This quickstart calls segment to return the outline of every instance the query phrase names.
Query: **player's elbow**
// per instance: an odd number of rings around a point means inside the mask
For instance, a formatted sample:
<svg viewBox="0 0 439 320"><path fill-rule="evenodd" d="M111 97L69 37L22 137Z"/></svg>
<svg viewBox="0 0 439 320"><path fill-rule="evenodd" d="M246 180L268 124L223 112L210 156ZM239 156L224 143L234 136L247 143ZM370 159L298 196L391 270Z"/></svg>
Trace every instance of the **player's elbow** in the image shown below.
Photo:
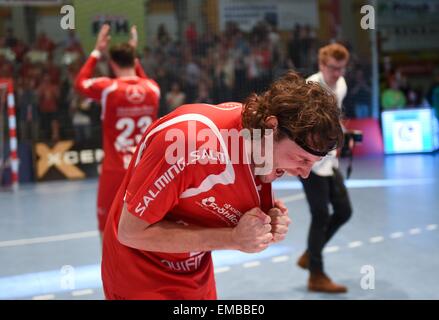
<svg viewBox="0 0 439 320"><path fill-rule="evenodd" d="M130 248L130 239L129 241L130 236L129 231L128 233L125 227L124 229L124 226L120 224L119 225L117 235L118 242L126 246L129 246Z"/></svg>
<svg viewBox="0 0 439 320"><path fill-rule="evenodd" d="M133 230L128 229L125 225L121 224L119 224L119 225L117 236L118 242L125 246L133 248L137 248L139 247L138 243L141 238L140 234Z"/></svg>
<svg viewBox="0 0 439 320"><path fill-rule="evenodd" d="M131 231L126 224L127 223L123 223L122 218L121 220L118 227L117 238L120 243L124 245L129 247L133 247L134 245L134 241L136 237L132 229Z"/></svg>
<svg viewBox="0 0 439 320"><path fill-rule="evenodd" d="M76 77L74 83L74 89L78 92L82 93L83 91L82 80L78 77Z"/></svg>
<svg viewBox="0 0 439 320"><path fill-rule="evenodd" d="M142 243L147 235L146 235L145 231L149 224L128 212L125 204L119 221L117 236L118 241L122 244L126 246L135 248L139 247L139 244Z"/></svg>

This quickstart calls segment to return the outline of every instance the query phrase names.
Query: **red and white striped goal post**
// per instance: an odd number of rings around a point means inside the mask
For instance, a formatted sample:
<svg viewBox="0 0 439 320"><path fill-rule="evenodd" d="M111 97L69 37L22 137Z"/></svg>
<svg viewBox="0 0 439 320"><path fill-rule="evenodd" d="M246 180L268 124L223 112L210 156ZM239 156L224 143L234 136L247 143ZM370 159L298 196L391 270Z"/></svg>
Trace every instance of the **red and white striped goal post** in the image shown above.
<svg viewBox="0 0 439 320"><path fill-rule="evenodd" d="M11 170L12 178L11 176L12 188L14 191L18 189L19 177L19 162L17 149L18 145L17 136L16 123L16 116L15 105L14 92L13 81L10 79L4 79L0 78L0 88L6 89L7 99L7 112L8 120L9 136L10 156L11 166Z"/></svg>

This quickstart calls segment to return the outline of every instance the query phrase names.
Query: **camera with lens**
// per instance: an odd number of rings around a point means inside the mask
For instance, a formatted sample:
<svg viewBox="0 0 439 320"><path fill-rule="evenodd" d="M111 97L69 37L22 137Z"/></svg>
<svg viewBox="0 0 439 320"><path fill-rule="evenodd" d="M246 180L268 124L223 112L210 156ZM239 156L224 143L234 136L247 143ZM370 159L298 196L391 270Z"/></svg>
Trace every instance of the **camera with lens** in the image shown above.
<svg viewBox="0 0 439 320"><path fill-rule="evenodd" d="M340 152L340 157L344 157L348 158L348 165L346 171L346 177L348 180L352 172L353 152L356 143L361 142L362 142L363 138L363 134L362 131L358 130L348 130L344 132L344 142Z"/></svg>
<svg viewBox="0 0 439 320"><path fill-rule="evenodd" d="M344 141L340 154L341 157L348 157L352 156L354 147L356 143L362 142L363 138L363 134L362 131L358 130L348 130L344 132Z"/></svg>

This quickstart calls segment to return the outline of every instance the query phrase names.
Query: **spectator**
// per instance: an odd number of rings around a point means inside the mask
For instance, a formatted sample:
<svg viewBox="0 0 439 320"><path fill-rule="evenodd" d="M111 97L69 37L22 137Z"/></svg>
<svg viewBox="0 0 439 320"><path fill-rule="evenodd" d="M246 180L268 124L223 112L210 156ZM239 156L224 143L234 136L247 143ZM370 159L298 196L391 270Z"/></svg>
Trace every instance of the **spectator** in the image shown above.
<svg viewBox="0 0 439 320"><path fill-rule="evenodd" d="M13 64L9 63L4 55L0 53L0 78L10 78L12 77L14 72L13 68Z"/></svg>
<svg viewBox="0 0 439 320"><path fill-rule="evenodd" d="M371 89L369 85L366 81L364 77L364 73L362 69L355 70L355 80L354 85L351 91L351 95L353 100L355 116L357 118L365 118L370 116Z"/></svg>
<svg viewBox="0 0 439 320"><path fill-rule="evenodd" d="M404 93L400 90L398 82L395 76L389 77L389 87L385 90L383 92L381 96L381 104L383 110L396 109L402 109L406 104L406 99Z"/></svg>
<svg viewBox="0 0 439 320"><path fill-rule="evenodd" d="M194 52L196 48L198 39L198 34L196 28L196 26L194 22L190 22L185 32L186 41L190 47L192 52Z"/></svg>
<svg viewBox="0 0 439 320"><path fill-rule="evenodd" d="M247 71L247 78L249 82L251 91L258 91L260 84L262 70L263 58L260 54L259 50L258 50L257 46L252 46L250 55L245 58L245 62Z"/></svg>
<svg viewBox="0 0 439 320"><path fill-rule="evenodd" d="M156 74L157 62L155 58L153 53L152 53L150 48L146 46L143 50L143 55L140 61L141 61L142 66L148 76L152 78L155 78Z"/></svg>
<svg viewBox="0 0 439 320"><path fill-rule="evenodd" d="M28 46L21 40L17 40L16 44L12 49L15 54L15 60L17 63L21 63L22 62L25 55L28 51Z"/></svg>
<svg viewBox="0 0 439 320"><path fill-rule="evenodd" d="M171 40L171 38L164 24L160 24L157 31L157 38L158 44L162 47L166 47L164 46L168 45Z"/></svg>
<svg viewBox="0 0 439 320"><path fill-rule="evenodd" d="M93 101L88 98L82 98L72 89L70 99L70 111L74 132L75 142L79 144L83 144L91 140L92 136L91 118L89 114L91 107Z"/></svg>
<svg viewBox="0 0 439 320"><path fill-rule="evenodd" d="M435 113L438 120L439 118L439 72L437 72L433 83L430 88L427 95L427 99L429 103L435 111Z"/></svg>
<svg viewBox="0 0 439 320"><path fill-rule="evenodd" d="M194 103L200 103L213 104L213 100L210 96L209 88L208 87L205 83L201 82L200 82L198 86L198 94L195 100L194 99Z"/></svg>
<svg viewBox="0 0 439 320"><path fill-rule="evenodd" d="M165 67L159 63L158 62L158 66L155 79L161 89L162 93L160 97L160 101L159 116L162 116L168 113L167 98L167 94L169 91L171 87L171 79Z"/></svg>
<svg viewBox="0 0 439 320"><path fill-rule="evenodd" d="M62 43L63 51L64 49L64 54L69 54L73 56L73 55L78 57L82 60L84 57L85 59L85 54L81 44L74 30L69 30L67 37Z"/></svg>
<svg viewBox="0 0 439 320"><path fill-rule="evenodd" d="M172 111L179 106L184 104L186 99L186 95L181 90L180 84L178 82L174 82L171 87L171 91L166 94L166 102L168 111Z"/></svg>
<svg viewBox="0 0 439 320"><path fill-rule="evenodd" d="M316 45L317 45L317 41L316 36L314 31L311 27L310 25L305 25L302 30L303 30L302 49L302 53L303 55L302 60L304 63L305 67L311 70L313 70L315 66L313 65L317 64L316 55L312 54L317 50ZM349 51L349 47L347 47L348 49Z"/></svg>
<svg viewBox="0 0 439 320"><path fill-rule="evenodd" d="M4 45L7 47L12 48L16 46L18 40L17 39L14 34L14 32L12 28L7 28L6 32L5 41Z"/></svg>
<svg viewBox="0 0 439 320"><path fill-rule="evenodd" d="M197 88L200 81L201 72L199 67L197 63L193 60L192 54L189 52L186 59L187 59L185 68L185 72L184 74L186 87L185 89L188 101L192 101L196 98L197 92Z"/></svg>
<svg viewBox="0 0 439 320"><path fill-rule="evenodd" d="M294 29L290 34L290 38L287 45L288 49L288 54L289 58L292 62L296 69L300 70L302 67L302 59L301 61L302 56L300 51L301 45L301 41L300 36L302 32L301 31L302 27L298 24L296 24Z"/></svg>
<svg viewBox="0 0 439 320"><path fill-rule="evenodd" d="M48 139L55 142L59 140L59 123L57 115L58 110L59 90L59 85L51 82L50 74L45 74L41 84L38 88L39 109L41 121L41 127L43 131L44 129L43 139Z"/></svg>
<svg viewBox="0 0 439 320"><path fill-rule="evenodd" d="M44 72L50 76L51 82L55 84L60 82L61 78L61 71L59 67L53 62L53 58L49 56L48 59L47 63L44 66Z"/></svg>
<svg viewBox="0 0 439 320"><path fill-rule="evenodd" d="M406 99L407 103L406 104L406 108L414 108L419 107L421 103L420 99L421 95L420 95L419 91L411 87L409 87L407 92Z"/></svg>
<svg viewBox="0 0 439 320"><path fill-rule="evenodd" d="M48 38L46 34L43 32L38 35L34 48L37 50L43 51L48 53L49 57L50 55L51 57L56 46L54 42Z"/></svg>
<svg viewBox="0 0 439 320"><path fill-rule="evenodd" d="M38 136L38 122L37 101L37 97L35 89L35 81L31 78L18 78L16 89L16 95L17 99L16 103L17 107L17 116L19 123L20 139L25 140L34 141Z"/></svg>

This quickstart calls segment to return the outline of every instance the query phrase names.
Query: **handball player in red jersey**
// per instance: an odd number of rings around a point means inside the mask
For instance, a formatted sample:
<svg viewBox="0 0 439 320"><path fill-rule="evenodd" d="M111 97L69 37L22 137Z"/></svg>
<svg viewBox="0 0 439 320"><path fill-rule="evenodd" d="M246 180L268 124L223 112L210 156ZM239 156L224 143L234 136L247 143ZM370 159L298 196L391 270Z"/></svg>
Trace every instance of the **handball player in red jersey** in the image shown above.
<svg viewBox="0 0 439 320"><path fill-rule="evenodd" d="M253 94L243 103L225 103L217 105L199 104L183 105L150 126L141 139L111 208L104 234L102 266L103 287L107 299L217 299L211 250L230 249L250 253L259 252L285 238L290 222L287 209L283 203L272 198L271 182L285 174L307 178L313 164L341 144L343 135L340 123L340 114L335 97L316 83L308 83L292 71L270 85L267 91L259 95Z"/></svg>
<svg viewBox="0 0 439 320"><path fill-rule="evenodd" d="M104 157L98 187L97 209L98 227L101 234L101 238L112 202L123 179L136 146L142 135L153 121L157 119L159 105L160 89L156 82L146 76L135 54L135 50L137 46L137 33L135 25L131 29L131 38L129 42L113 45L109 50L110 65L116 78L103 77L93 78L95 68L102 55L106 52L110 39L109 33L110 29L109 25L104 24L99 32L94 49L76 77L75 88L83 95L100 102L101 108L102 129Z"/></svg>

